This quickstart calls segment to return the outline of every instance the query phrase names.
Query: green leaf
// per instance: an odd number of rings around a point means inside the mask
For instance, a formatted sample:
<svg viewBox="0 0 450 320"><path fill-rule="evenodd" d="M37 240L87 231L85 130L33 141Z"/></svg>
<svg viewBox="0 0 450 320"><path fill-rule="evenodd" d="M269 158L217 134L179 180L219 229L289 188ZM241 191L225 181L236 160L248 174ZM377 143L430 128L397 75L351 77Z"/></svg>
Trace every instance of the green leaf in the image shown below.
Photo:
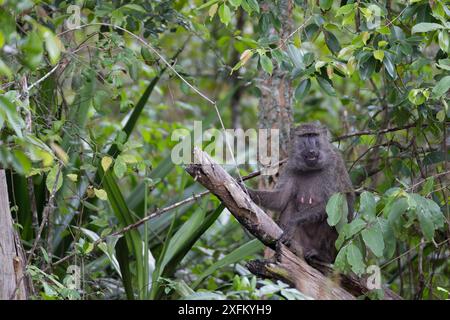
<svg viewBox="0 0 450 320"><path fill-rule="evenodd" d="M49 58L51 64L54 65L58 62L60 57L62 44L59 38L52 32L48 29L46 27L46 30L42 35L44 39L45 43L45 45Z"/></svg>
<svg viewBox="0 0 450 320"><path fill-rule="evenodd" d="M424 22L422 23L416 24L412 29L412 33L427 32L445 28L441 25L436 23L430 23Z"/></svg>
<svg viewBox="0 0 450 320"><path fill-rule="evenodd" d="M327 94L331 96L336 96L336 94L335 90L330 82L326 79L320 76L317 76L316 78L320 86L325 92Z"/></svg>
<svg viewBox="0 0 450 320"><path fill-rule="evenodd" d="M439 80L439 81L435 86L432 91L433 97L435 98L439 98L441 97L449 91L450 87L450 76L446 76Z"/></svg>
<svg viewBox="0 0 450 320"><path fill-rule="evenodd" d="M217 12L218 8L218 4L216 3L212 5L208 11L208 14L211 20L212 20L212 19L215 15Z"/></svg>
<svg viewBox="0 0 450 320"><path fill-rule="evenodd" d="M427 98L424 94L424 90L422 89L413 89L408 93L408 97L409 101L415 105L420 105L424 103L427 99Z"/></svg>
<svg viewBox="0 0 450 320"><path fill-rule="evenodd" d="M5 77L9 80L11 80L13 76L11 69L6 65L2 59L0 59L0 75L6 76Z"/></svg>
<svg viewBox="0 0 450 320"><path fill-rule="evenodd" d="M98 199L106 201L107 199L107 194L105 190L103 189L98 189L94 188L94 192Z"/></svg>
<svg viewBox="0 0 450 320"><path fill-rule="evenodd" d="M445 110L440 110L436 115L436 119L440 122L444 122L444 121L446 117Z"/></svg>
<svg viewBox="0 0 450 320"><path fill-rule="evenodd" d="M287 50L287 52L295 67L297 68L304 69L305 67L303 58L304 58L302 53L297 47L292 44L289 44Z"/></svg>
<svg viewBox="0 0 450 320"><path fill-rule="evenodd" d="M417 194L410 194L408 199L411 203L411 206L414 208L423 234L428 241L430 241L433 239L435 230L444 226L444 218L441 211L439 206L433 201L425 198Z"/></svg>
<svg viewBox="0 0 450 320"><path fill-rule="evenodd" d="M67 174L66 176L73 182L77 182L78 180L78 176L75 174Z"/></svg>
<svg viewBox="0 0 450 320"><path fill-rule="evenodd" d="M268 74L272 74L273 69L273 65L271 59L265 55L261 55L260 58L260 63L264 71L268 73Z"/></svg>
<svg viewBox="0 0 450 320"><path fill-rule="evenodd" d="M373 53L374 58L380 61L381 62L383 62L384 56L384 51L382 50L375 50Z"/></svg>
<svg viewBox="0 0 450 320"><path fill-rule="evenodd" d="M119 237L114 237L111 242L112 243L105 244L107 243L101 242L98 246L98 248L107 256L111 263L111 264L120 276L121 276L121 274L119 264L114 253L114 247L117 242L118 238ZM79 227L74 227L76 228L83 232L85 235L89 237L92 242L94 242L100 239L100 236L96 233L91 230Z"/></svg>
<svg viewBox="0 0 450 320"><path fill-rule="evenodd" d="M22 128L24 128L25 124L23 120L19 115L16 108L15 104L14 104L6 97L2 95L1 97L0 95L0 118L2 118L2 114L6 114L6 116L9 126L14 130L16 134L19 138L23 137L22 132Z"/></svg>
<svg viewBox="0 0 450 320"><path fill-rule="evenodd" d="M162 275L166 277L168 276L172 276L179 265L180 262L192 248L197 241L217 219L223 211L225 207L222 203L214 212L210 213L205 217L204 213L200 214L196 212L194 214L176 233L171 239L165 255L164 254L163 263L160 265L165 267ZM196 224L196 220L200 220L200 224ZM199 207L198 211L203 211L203 209Z"/></svg>
<svg viewBox="0 0 450 320"><path fill-rule="evenodd" d="M354 219L350 224L347 225L349 226L348 229L347 238L349 238L353 236L359 232L366 227L367 223L362 219L358 217L359 218Z"/></svg>
<svg viewBox="0 0 450 320"><path fill-rule="evenodd" d="M338 231L339 235L336 241L335 242L335 246L338 251L342 246L347 238L348 238L347 234L348 234L349 225L347 224L346 224Z"/></svg>
<svg viewBox="0 0 450 320"><path fill-rule="evenodd" d="M443 52L448 52L450 47L450 42L449 35L447 30L441 30L438 35L438 39L439 45Z"/></svg>
<svg viewBox="0 0 450 320"><path fill-rule="evenodd" d="M356 60L354 56L353 56L351 57L350 57L348 61L346 67L347 65L348 74L351 75L355 72L356 66Z"/></svg>
<svg viewBox="0 0 450 320"><path fill-rule="evenodd" d="M253 11L258 13L260 12L260 8L258 3L257 0L243 0L242 4L244 8L244 3L246 3L247 4L251 11L251 12L248 13L254 12Z"/></svg>
<svg viewBox="0 0 450 320"><path fill-rule="evenodd" d="M370 58L365 62L359 65L360 76L362 80L369 80L375 70L375 68L376 62L374 58Z"/></svg>
<svg viewBox="0 0 450 320"><path fill-rule="evenodd" d="M334 262L334 267L338 269L338 270L345 271L346 268L348 264L347 261L347 250L348 246L344 246L338 253Z"/></svg>
<svg viewBox="0 0 450 320"><path fill-rule="evenodd" d="M352 4L347 4L339 8L336 12L336 16L341 15L346 15L354 11L355 5L354 3L350 3Z"/></svg>
<svg viewBox="0 0 450 320"><path fill-rule="evenodd" d="M141 55L145 62L150 64L154 62L155 60L155 59L153 55L148 48L147 48L143 46L141 48Z"/></svg>
<svg viewBox="0 0 450 320"><path fill-rule="evenodd" d="M339 42L335 35L332 32L324 30L324 35L326 44L330 51L334 54L338 54L341 49L340 43Z"/></svg>
<svg viewBox="0 0 450 320"><path fill-rule="evenodd" d="M384 259L391 259L393 256L395 252L396 246L396 240L392 226L389 224L387 220L382 218L378 218L378 221L380 225L383 236L385 246L383 254Z"/></svg>
<svg viewBox="0 0 450 320"><path fill-rule="evenodd" d="M418 220L423 234L426 239L426 240L430 241L433 239L434 235L434 224L431 218L431 217L430 213L422 208L418 208L416 211Z"/></svg>
<svg viewBox="0 0 450 320"><path fill-rule="evenodd" d="M382 232L379 226L373 226L371 227L363 230L361 234L364 242L377 257L382 257L385 246Z"/></svg>
<svg viewBox="0 0 450 320"><path fill-rule="evenodd" d="M229 8L226 4L222 4L219 8L219 15L221 22L225 24L226 25L228 25L231 20L231 12Z"/></svg>
<svg viewBox="0 0 450 320"><path fill-rule="evenodd" d="M376 216L376 203L373 194L367 191L365 191L361 194L360 199L360 210L363 215L369 220L373 220Z"/></svg>
<svg viewBox="0 0 450 320"><path fill-rule="evenodd" d="M26 65L28 67L33 70L37 68L42 60L43 56L43 42L41 38L37 33L37 32L32 31L26 38L21 48L23 55L23 61Z"/></svg>
<svg viewBox="0 0 450 320"><path fill-rule="evenodd" d="M198 208L194 213L181 227L170 239L170 241L161 263L160 269L163 271L166 266L176 255L187 242L190 238L193 233L201 226L203 221L205 218L205 212L203 208Z"/></svg>
<svg viewBox="0 0 450 320"><path fill-rule="evenodd" d="M228 0L229 3L236 8L240 6L242 2L242 0Z"/></svg>
<svg viewBox="0 0 450 320"><path fill-rule="evenodd" d="M143 249L141 236L139 230L133 229L127 232L124 238L119 239L116 246L117 258L119 262L122 275L122 279L127 292L126 292L129 299L133 296L130 291L132 287L130 278L129 277L129 261L130 249L135 259L135 271L137 286L140 288L147 288L148 284L144 283L144 273L145 269L143 259ZM136 221L127 204L117 183L111 170L104 172L101 166L99 166L98 171L102 184L108 196L107 198L110 205L121 226L124 227L133 223ZM146 291L139 291L140 296Z"/></svg>
<svg viewBox="0 0 450 320"><path fill-rule="evenodd" d="M220 1L218 0L211 0L203 4L197 8L195 9L197 10L201 10L210 6Z"/></svg>
<svg viewBox="0 0 450 320"><path fill-rule="evenodd" d="M393 228L398 230L400 227L400 218L403 213L407 210L409 206L406 198L402 198L395 200L391 205L383 210L387 210L387 214L388 222Z"/></svg>
<svg viewBox="0 0 450 320"><path fill-rule="evenodd" d="M204 271L197 279L193 284L192 287L195 288L201 283L203 279L207 277L213 273L217 270L223 267L243 260L243 259L260 251L265 247L258 239L254 239L244 244L213 264Z"/></svg>
<svg viewBox="0 0 450 320"><path fill-rule="evenodd" d="M422 187L421 193L425 196L426 196L433 191L434 183L434 177L428 177ZM443 111L442 109L441 111Z"/></svg>
<svg viewBox="0 0 450 320"><path fill-rule="evenodd" d="M437 66L442 69L449 71L450 71L450 59L440 59L438 62Z"/></svg>
<svg viewBox="0 0 450 320"><path fill-rule="evenodd" d="M117 261L118 261L123 286L128 300L133 300L135 299L133 287L133 277L130 269L130 265L131 259L125 236L117 241L115 248Z"/></svg>
<svg viewBox="0 0 450 320"><path fill-rule="evenodd" d="M125 161L119 155L116 160L114 164L114 168L113 169L115 174L119 179L123 177L123 176L126 172L127 168Z"/></svg>
<svg viewBox="0 0 450 320"><path fill-rule="evenodd" d="M119 8L122 9L126 9L143 13L147 13L147 11L141 6L137 4L127 4Z"/></svg>
<svg viewBox="0 0 450 320"><path fill-rule="evenodd" d="M50 193L57 192L60 188L62 186L63 180L62 173L62 169L60 169L59 165L54 165L51 169L47 176L46 181L46 186L48 190Z"/></svg>
<svg viewBox="0 0 450 320"><path fill-rule="evenodd" d="M364 263L362 255L360 250L355 244L351 243L347 246L346 250L346 254L349 265L350 264L352 271L358 275L364 274L366 266Z"/></svg>
<svg viewBox="0 0 450 320"><path fill-rule="evenodd" d="M133 164L137 162L137 160L135 156L130 154L122 154L118 157L121 157L124 162L128 164Z"/></svg>
<svg viewBox="0 0 450 320"><path fill-rule="evenodd" d="M394 60L394 59L391 53L385 52L384 56L383 63L386 69L386 70L390 76L391 77L395 80L397 76L396 70L393 62Z"/></svg>
<svg viewBox="0 0 450 320"><path fill-rule="evenodd" d="M101 160L101 165L104 171L106 172L109 168L113 161L113 158L109 156L104 156Z"/></svg>
<svg viewBox="0 0 450 320"><path fill-rule="evenodd" d="M334 193L336 194L332 195L328 202L326 206L326 211L328 215L327 221L330 226L336 226L341 220L342 219L347 217L348 212L348 208L345 196L341 193Z"/></svg>
<svg viewBox="0 0 450 320"><path fill-rule="evenodd" d="M319 5L321 9L325 11L329 10L332 6L333 2L333 0L319 0Z"/></svg>
<svg viewBox="0 0 450 320"><path fill-rule="evenodd" d="M296 100L300 101L306 96L310 89L311 85L311 81L308 77L308 79L304 79L298 86L295 91L295 96Z"/></svg>
<svg viewBox="0 0 450 320"><path fill-rule="evenodd" d="M433 222L435 226L435 229L439 228L443 228L445 223L445 218L438 204L432 200L422 197L423 201L424 201L423 206L427 208L431 214Z"/></svg>

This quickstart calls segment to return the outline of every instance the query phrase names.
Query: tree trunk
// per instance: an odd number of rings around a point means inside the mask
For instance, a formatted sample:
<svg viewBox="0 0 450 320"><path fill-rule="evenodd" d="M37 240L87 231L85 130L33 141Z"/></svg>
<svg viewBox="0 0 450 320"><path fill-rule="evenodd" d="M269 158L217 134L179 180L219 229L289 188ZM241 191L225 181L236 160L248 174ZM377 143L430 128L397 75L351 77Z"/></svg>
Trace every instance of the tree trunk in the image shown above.
<svg viewBox="0 0 450 320"><path fill-rule="evenodd" d="M0 173L0 300L22 300L27 299L28 295L26 287L27 281L24 271L25 260L23 250L18 235L13 226L13 221L11 215L5 171L1 168Z"/></svg>
<svg viewBox="0 0 450 320"><path fill-rule="evenodd" d="M290 78L288 73L275 66L272 75L262 71L260 75L261 81L259 85L261 93L261 98L259 104L259 112L258 116L259 128L264 129L279 129L279 155L281 160L288 156L288 152L290 140L290 131L293 124L292 97L292 87ZM292 11L294 5L293 0L280 0L278 4L271 4L278 7L280 12L279 20L281 21L281 30L279 34L281 41L288 38L291 33L293 28ZM259 182L258 189L268 190L273 188L277 180L278 174L271 176L261 176ZM273 251L266 248L264 256L268 258L272 257ZM270 130L267 139L268 150L270 150L271 137ZM269 211L268 214L276 220L278 219L277 214ZM270 32L277 33L274 29ZM271 154L267 155L271 158Z"/></svg>
<svg viewBox="0 0 450 320"><path fill-rule="evenodd" d="M234 129L242 127L241 123L241 119L242 105L241 107L240 102L244 89L243 84L240 79L241 77L239 68L230 76L231 80L231 89L234 90L230 100L231 110L231 118L232 126ZM242 31L244 26L244 14L240 8L236 12L236 30ZM235 66L239 62L240 58L239 51L233 47L233 51L230 65Z"/></svg>
<svg viewBox="0 0 450 320"><path fill-rule="evenodd" d="M260 75L261 81L259 87L261 94L261 98L259 102L259 118L258 120L260 129L279 129L279 139L280 147L279 151L280 159L284 159L288 156L288 152L290 137L290 130L293 124L292 97L292 87L290 78L288 73L275 66L272 76L263 71ZM278 6L280 13L279 19L282 25L279 35L282 41L288 38L292 31L293 27L292 14L293 4L293 0L280 0ZM274 177L261 176L259 189L269 189L273 187L274 183ZM270 144L271 138L269 134L267 140ZM273 34L277 31L272 30Z"/></svg>

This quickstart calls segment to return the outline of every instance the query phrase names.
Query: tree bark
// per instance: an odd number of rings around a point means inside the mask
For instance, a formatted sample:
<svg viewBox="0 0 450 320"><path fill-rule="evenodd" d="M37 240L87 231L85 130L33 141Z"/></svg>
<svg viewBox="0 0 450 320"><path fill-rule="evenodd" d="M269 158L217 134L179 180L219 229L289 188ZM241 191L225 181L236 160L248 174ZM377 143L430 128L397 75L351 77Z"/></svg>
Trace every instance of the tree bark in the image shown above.
<svg viewBox="0 0 450 320"><path fill-rule="evenodd" d="M276 65L271 75L261 70L259 87L261 94L258 109L258 120L259 128L269 130L267 138L267 142L268 150L272 150L270 144L272 140L270 129L279 129L279 155L281 160L288 156L288 152L290 141L290 131L293 124L292 91L292 85L288 72L282 70ZM291 34L293 27L292 11L294 5L293 0L281 0L277 3L271 4L278 7L281 24L281 28L279 34L281 41L284 46L284 40ZM272 189L277 181L279 173L272 176L260 176L258 189L268 190ZM267 248L264 255L266 259L273 256L273 251ZM278 219L276 212L267 211L267 213L276 220ZM272 28L271 33L277 33L276 29ZM261 9L268 11L270 7ZM267 156L271 157L270 152Z"/></svg>
<svg viewBox="0 0 450 320"><path fill-rule="evenodd" d="M282 70L279 67L275 66L271 76L265 72L261 72L260 76L261 80L259 86L261 93L259 104L258 122L261 129L279 129L279 151L280 159L285 159L288 155L290 137L290 130L293 123L292 96L292 87L288 72ZM279 34L282 42L291 34L293 27L292 15L293 5L293 0L280 0L278 4L272 4L278 7L280 14L279 19L281 22L281 30ZM261 176L259 189L271 189L274 184L274 177ZM270 133L267 138L269 144L271 140ZM274 29L270 32L276 33ZM269 8L263 9L264 10L271 10Z"/></svg>
<svg viewBox="0 0 450 320"><path fill-rule="evenodd" d="M294 286L302 293L314 299L353 299L368 292L365 281L352 276L340 275L335 276L333 280L311 266L302 258L297 256L286 247L278 242L282 232L281 228L260 208L250 198L241 188L237 182L219 165L212 160L208 155L196 147L193 153L193 164L187 166L186 171L195 179L217 196L240 223L253 235L267 246L276 250L277 254L272 259L252 261L248 265L250 272L260 276L279 279ZM392 299L402 299L389 289L385 289L385 299Z"/></svg>
<svg viewBox="0 0 450 320"><path fill-rule="evenodd" d="M242 107L240 103L243 92L243 84L240 79L241 77L239 68L230 76L232 85L231 89L234 90L230 100L231 110L231 119L232 127L236 129L242 127L241 122L241 113ZM242 31L244 26L244 14L242 9L238 9L236 12L236 30ZM239 51L233 47L233 51L230 65L235 66L239 62L240 58Z"/></svg>
<svg viewBox="0 0 450 320"><path fill-rule="evenodd" d="M11 215L5 171L1 168L0 173L0 300L23 300L28 298L27 285L27 280L24 271L25 261L23 249L19 237L13 226L13 221Z"/></svg>

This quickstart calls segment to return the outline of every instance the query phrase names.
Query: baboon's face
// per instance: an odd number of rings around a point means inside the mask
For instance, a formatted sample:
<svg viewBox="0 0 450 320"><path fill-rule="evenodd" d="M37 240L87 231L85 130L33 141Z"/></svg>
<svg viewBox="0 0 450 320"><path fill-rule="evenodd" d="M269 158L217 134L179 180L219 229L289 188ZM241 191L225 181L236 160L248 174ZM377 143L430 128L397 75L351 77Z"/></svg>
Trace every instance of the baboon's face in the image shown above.
<svg viewBox="0 0 450 320"><path fill-rule="evenodd" d="M331 151L330 146L326 132L324 129L314 125L307 124L300 127L294 132L293 143L291 151L292 162L297 169L301 171L310 171L321 170L329 164L331 159L329 155Z"/></svg>

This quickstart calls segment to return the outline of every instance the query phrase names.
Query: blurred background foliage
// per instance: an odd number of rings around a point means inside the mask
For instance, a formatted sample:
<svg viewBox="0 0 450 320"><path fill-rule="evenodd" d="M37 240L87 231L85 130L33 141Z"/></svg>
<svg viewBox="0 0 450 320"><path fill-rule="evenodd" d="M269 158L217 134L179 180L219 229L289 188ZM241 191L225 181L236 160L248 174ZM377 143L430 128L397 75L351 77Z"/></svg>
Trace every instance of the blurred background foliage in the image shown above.
<svg viewBox="0 0 450 320"><path fill-rule="evenodd" d="M170 159L174 129L192 130L194 121L201 121L204 129L221 127L214 106L192 89L180 76L216 103L226 128L257 128L261 80L282 69L292 88L292 110L294 123L318 119L329 127L345 157L358 196L357 217L351 224L339 223L343 214L343 197L336 195L327 206L330 224L339 226L337 270L364 275L371 264L381 267L383 283L407 299L448 299L449 289L449 230L448 101L450 82L449 6L447 0L269 1L249 0L103 1L64 1L0 0L0 165L6 169L13 216L28 254L28 270L34 281L34 299L212 299L235 298L306 299L301 293L280 282L256 279L245 267L245 262L262 254L263 245L249 236L217 199L209 195L183 201L204 190ZM283 39L283 6L290 6L293 32ZM259 169L251 164L239 166L242 175ZM122 230L148 215L147 222ZM382 291L374 291L371 298L382 298Z"/></svg>

